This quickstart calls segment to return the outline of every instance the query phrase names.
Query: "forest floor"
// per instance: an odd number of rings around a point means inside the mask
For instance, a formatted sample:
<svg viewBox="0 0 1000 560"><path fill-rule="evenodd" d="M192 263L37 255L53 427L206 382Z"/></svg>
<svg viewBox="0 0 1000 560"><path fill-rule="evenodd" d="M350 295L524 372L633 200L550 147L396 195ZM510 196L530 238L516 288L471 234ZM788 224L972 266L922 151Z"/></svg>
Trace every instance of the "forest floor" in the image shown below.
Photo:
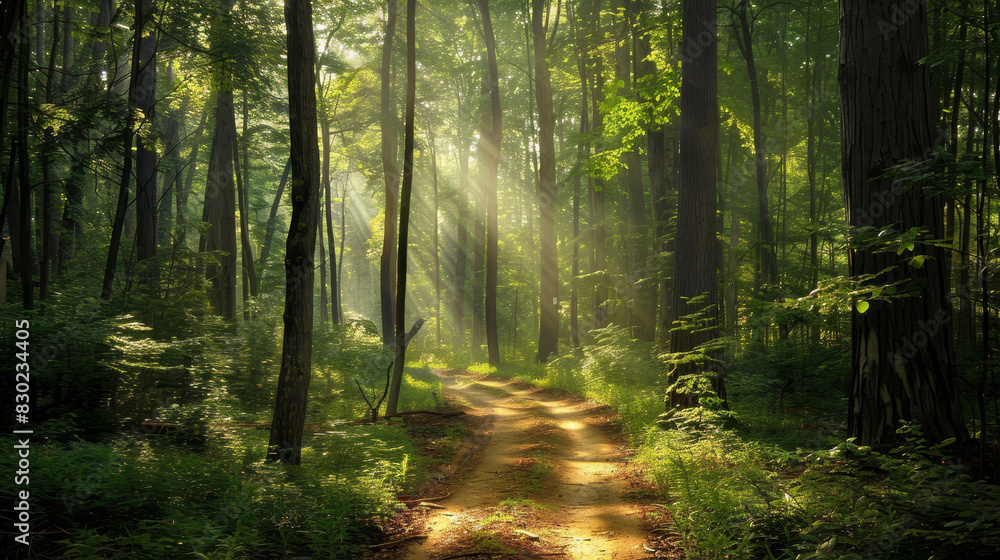
<svg viewBox="0 0 1000 560"><path fill-rule="evenodd" d="M394 555L399 560L424 560L551 557L572 560L634 560L642 558L682 557L679 550L654 550L647 545L651 506L644 493L635 469L629 465L623 438L615 431L613 409L564 391L537 387L503 377L478 375L456 370L438 370L434 373L441 378L446 399L464 408L467 434L453 458L437 467L420 494L426 497L447 496L409 511L410 534L421 536L407 541L409 546Z"/></svg>

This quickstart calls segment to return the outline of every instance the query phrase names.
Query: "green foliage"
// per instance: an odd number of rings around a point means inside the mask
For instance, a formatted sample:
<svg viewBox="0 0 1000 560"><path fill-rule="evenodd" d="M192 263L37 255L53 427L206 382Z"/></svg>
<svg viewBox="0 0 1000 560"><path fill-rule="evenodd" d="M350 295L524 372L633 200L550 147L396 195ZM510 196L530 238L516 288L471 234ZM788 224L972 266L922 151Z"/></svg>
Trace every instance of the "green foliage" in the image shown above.
<svg viewBox="0 0 1000 560"><path fill-rule="evenodd" d="M899 430L906 435L906 443L884 455L846 440L829 449L787 451L753 442L727 429L714 434L651 430L639 456L647 466L647 474L670 502L679 532L684 536L686 555L691 558L817 558L988 558L1000 543L1000 491L996 486L972 479L944 450L949 442L927 445L914 425Z"/></svg>

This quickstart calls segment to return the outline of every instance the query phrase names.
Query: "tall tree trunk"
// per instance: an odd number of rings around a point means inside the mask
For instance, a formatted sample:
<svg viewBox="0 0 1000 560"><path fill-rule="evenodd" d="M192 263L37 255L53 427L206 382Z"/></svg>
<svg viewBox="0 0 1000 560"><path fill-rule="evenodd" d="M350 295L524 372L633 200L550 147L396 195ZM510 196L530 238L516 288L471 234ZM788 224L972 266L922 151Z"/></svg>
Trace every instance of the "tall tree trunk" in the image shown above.
<svg viewBox="0 0 1000 560"><path fill-rule="evenodd" d="M479 137L477 151L478 162L477 177L477 188L475 192L473 246L473 282L472 286L473 314L471 338L472 355L477 356L481 351L484 335L484 299L486 271L485 267L486 227L487 214L486 207L486 194L489 169L488 160L488 145L490 141L489 123L491 118L485 106L482 102L479 106ZM484 73L481 77L481 99L485 99L489 92L487 68L483 68Z"/></svg>
<svg viewBox="0 0 1000 560"><path fill-rule="evenodd" d="M653 239L652 252L657 260L657 265L650 268L656 272L655 282L648 282L650 293L647 297L651 312L646 340L656 342L659 347L667 346L672 319L670 292L672 288L672 261L665 261L662 255L672 253L673 245L668 246L670 235L669 225L673 217L674 209L669 193L675 189L676 161L676 133L668 133L671 127L667 125L652 125L645 131L648 171L650 182L650 197L653 214ZM652 4L646 0L637 0L636 4L639 20L639 33L635 40L635 67L636 81L653 79L656 75L655 63L648 59L652 50L649 37L651 29L649 20L653 10ZM644 100L650 102L649 96L645 93Z"/></svg>
<svg viewBox="0 0 1000 560"><path fill-rule="evenodd" d="M432 233L433 243L434 279L435 301L435 317L436 339L438 347L442 345L441 328L441 278L440 271L439 222L438 218L439 212L437 156L433 130L433 126L428 126L428 140L431 176L433 191L433 206L432 211L433 229Z"/></svg>
<svg viewBox="0 0 1000 560"><path fill-rule="evenodd" d="M497 66L496 44L489 9L488 0L479 0L486 44L491 114L491 123L489 139L486 149L488 165L485 197L487 212L487 236L485 298L485 324L489 357L489 364L496 365L500 363L500 353L497 323L498 245L498 212L497 193L498 171L501 143L502 116L500 102L499 78Z"/></svg>
<svg viewBox="0 0 1000 560"><path fill-rule="evenodd" d="M314 63L315 52L311 0L285 0L287 49L292 189L292 215L286 246L285 269L286 275L281 368L278 383L275 409L266 457L269 462L280 461L287 464L300 464L302 440L311 367L314 274L313 265L319 209L320 163L317 128Z"/></svg>
<svg viewBox="0 0 1000 560"><path fill-rule="evenodd" d="M381 153L385 192L384 225L383 243L380 264L380 293L382 334L383 344L391 345L393 341L394 317L394 295L396 283L396 232L399 173L397 161L397 141L395 105L391 89L392 46L398 9L397 0L387 0L387 21L382 53L381 80L381 113L380 120L381 142Z"/></svg>
<svg viewBox="0 0 1000 560"><path fill-rule="evenodd" d="M680 106L682 116L680 138L680 181L678 199L673 305L676 317L688 322L686 328L672 331L670 350L675 353L688 353L715 339L718 332L718 301L716 221L717 194L716 189L718 150L717 55L715 5L697 0L683 0L682 7L683 26L681 52L682 69ZM712 382L714 390L719 397L725 399L725 390L715 362L707 360L695 363L682 361L670 372L667 405L668 411L678 407L689 407L698 404L698 392L678 390L686 375L706 375Z"/></svg>
<svg viewBox="0 0 1000 560"><path fill-rule="evenodd" d="M817 106L816 95L821 86L820 77L820 56L810 56L810 36L812 31L811 18L812 11L809 5L806 12L806 34L804 43L806 63L806 82L809 88L809 109L807 113L807 157L806 162L810 204L809 209L809 215L810 227L809 234L810 286L815 287L818 282L819 265L818 256L818 227L816 179L817 158L815 130ZM816 26L816 44L820 45L821 31L821 26Z"/></svg>
<svg viewBox="0 0 1000 560"><path fill-rule="evenodd" d="M226 318L234 318L236 313L236 280L237 262L235 200L233 159L235 138L235 127L233 94L230 81L225 76L216 90L216 124L209 163L203 219L209 226L200 245L203 251L212 253L206 268L206 278L211 284L209 298L216 314Z"/></svg>
<svg viewBox="0 0 1000 560"><path fill-rule="evenodd" d="M156 7L153 0L135 0L136 20L139 59L133 62L133 69L138 75L130 94L130 104L142 111L145 126L139 125L138 130L147 132L136 134L136 232L137 258L139 262L157 255L157 190L156 179L158 156L155 146L156 128L156 59L157 23L154 19ZM152 294L156 292L155 277L152 273L145 276Z"/></svg>
<svg viewBox="0 0 1000 560"><path fill-rule="evenodd" d="M41 255L39 265L39 300L44 302L47 298L50 270L54 267L55 255L53 250L55 243L53 227L54 216L53 191L54 171L51 156L57 149L52 127L45 127L42 135L41 156L40 166L42 171L41 228ZM51 104L55 102L53 95L56 69L56 58L61 37L59 30L59 19L57 10L55 10L52 26L52 43L49 53L44 92L44 104Z"/></svg>
<svg viewBox="0 0 1000 560"><path fill-rule="evenodd" d="M605 219L605 186L603 178L593 177L589 185L590 217L594 249L594 266L591 272L600 272L600 277L597 281L594 300L594 328L603 328L607 325L610 312L607 302L608 294L607 234ZM598 38L601 34L601 0L593 0L591 15L592 20L590 54L591 58L589 65L593 69L591 86L592 90L591 103L592 108L591 131L598 131L603 125L603 116L600 107L604 100L603 88L605 79L603 67L603 59L598 49ZM600 151L600 141L595 147L595 151Z"/></svg>
<svg viewBox="0 0 1000 560"><path fill-rule="evenodd" d="M332 202L332 191L330 183L330 155L331 147L329 125L329 119L323 106L323 117L321 121L321 132L323 140L323 186L325 193L326 230L329 255L330 277L330 315L332 323L337 324L342 322L340 299L340 291L337 273L338 269L336 253L336 246L333 227Z"/></svg>
<svg viewBox="0 0 1000 560"><path fill-rule="evenodd" d="M243 283L243 314L244 320L252 320L256 318L256 313L250 309L259 294L259 284L253 257L249 228L249 206L248 202L249 184L249 163L248 159L249 141L249 112L246 89L243 93L243 115L242 129L243 165L242 173L237 173L237 190L240 218L242 275ZM234 143L234 161L239 161L239 155Z"/></svg>
<svg viewBox="0 0 1000 560"><path fill-rule="evenodd" d="M406 38L407 42L405 118L404 131L404 158L402 188L400 202L400 220L397 270L398 274L395 316L395 356L392 379L386 410L387 415L396 414L405 361L405 352L408 341L405 326L405 311L407 272L407 257L410 203L413 179L413 160L416 80L415 47L415 22L416 0L407 0Z"/></svg>
<svg viewBox="0 0 1000 560"><path fill-rule="evenodd" d="M16 20L20 22L19 33L22 40L18 42L17 113L17 146L18 180L19 184L18 251L20 255L20 266L18 270L22 285L22 306L24 310L32 310L34 306L33 266L31 216L32 203L28 151L28 133L30 124L29 85L29 69L30 51L28 38L27 13L27 6L23 4ZM39 38L41 34L40 28L38 32Z"/></svg>
<svg viewBox="0 0 1000 560"><path fill-rule="evenodd" d="M229 319L236 318L237 255L236 232L236 197L234 181L234 171L236 147L236 135L232 75L224 66L225 61L216 61L217 68L215 127L210 155L203 213L203 219L209 226L199 245L201 250L212 253L206 267L206 279L211 282L209 298L216 314ZM232 26L232 13L227 10L215 16L216 20L212 22L214 44L225 41Z"/></svg>
<svg viewBox="0 0 1000 560"><path fill-rule="evenodd" d="M539 121L539 189L537 195L539 208L540 256L540 322L537 361L542 363L558 351L559 324L558 307L559 288L556 235L555 230L555 205L558 198L558 186L555 176L554 121L550 75L546 55L546 31L542 25L543 0L532 0L532 24L535 58L534 62Z"/></svg>
<svg viewBox="0 0 1000 560"><path fill-rule="evenodd" d="M572 3L567 3L567 14L574 43L576 47L577 65L581 86L581 107L579 132L582 138L589 130L590 126L589 115L589 93L586 62L584 52L586 47L582 35L581 23L577 20L575 9ZM577 279L579 274L580 228L580 185L575 185L573 196L573 233L574 237L572 265L571 302L571 342L574 348L580 347L580 337L578 319L579 309ZM590 155L590 146L588 141L579 141L578 146L578 165L589 181L588 162Z"/></svg>
<svg viewBox="0 0 1000 560"><path fill-rule="evenodd" d="M464 347L465 337L464 323L467 257L468 232L467 227L469 180L468 152L467 145L464 140L464 127L460 125L458 129L459 140L458 144L459 188L457 204L457 229L455 243L455 262L454 283L453 318L456 337L456 347L460 348ZM461 99L459 99L459 120L463 118Z"/></svg>
<svg viewBox="0 0 1000 560"><path fill-rule="evenodd" d="M318 217L318 222L317 227L319 232L318 237L320 260L319 268L320 272L319 293L320 291L320 323L327 323L329 316L328 299L326 290L327 282L326 256L323 231L323 213L321 208ZM323 188L321 185L320 196L323 197ZM325 201L321 200L321 205L325 205Z"/></svg>
<svg viewBox="0 0 1000 560"><path fill-rule="evenodd" d="M123 166L119 184L119 192L112 227L112 234L109 243L108 256L105 267L100 298L107 300L111 298L118 254L121 246L121 240L125 225L128 206L128 188L131 180L132 168L132 153L134 134L134 122L133 111L128 111L122 132L123 142ZM133 38L132 63L132 70L129 74L129 84L128 89L131 99L136 88L139 75L139 66L141 58L141 35L143 31L142 21L137 21Z"/></svg>
<svg viewBox="0 0 1000 560"><path fill-rule="evenodd" d="M753 126L758 207L758 258L759 282L777 284L777 269L775 243L768 204L767 165L759 85L758 74L755 61L754 50L747 12L748 0L742 0L738 11L739 25L737 36L737 44L745 60L749 77L753 115Z"/></svg>
<svg viewBox="0 0 1000 560"><path fill-rule="evenodd" d="M924 191L921 184L900 188L885 172L904 159L923 161L934 151L934 104L927 68L917 61L928 55L926 9L921 3L914 7L901 0L874 5L860 0L841 0L841 50L839 78L841 96L843 173L849 226L899 229L926 228L927 239L940 239L943 234L942 196ZM897 440L896 429L905 421L919 423L928 437L937 442L951 437L968 438L954 383L950 330L951 311L940 246L920 243L910 256L858 247L849 251L849 271L852 276L876 275L876 283L910 282L909 296L886 301L872 300L866 311L852 310L852 360L851 393L848 406L848 433L864 445L885 444ZM912 255L927 259L918 265ZM905 18L894 17L899 13L910 14Z"/></svg>

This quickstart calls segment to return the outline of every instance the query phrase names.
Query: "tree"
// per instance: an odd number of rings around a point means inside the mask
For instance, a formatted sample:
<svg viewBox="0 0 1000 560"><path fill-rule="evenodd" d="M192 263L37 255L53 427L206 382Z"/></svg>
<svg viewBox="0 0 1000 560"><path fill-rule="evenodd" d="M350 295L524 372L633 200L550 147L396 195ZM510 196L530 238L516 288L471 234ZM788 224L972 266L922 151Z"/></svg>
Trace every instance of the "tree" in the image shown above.
<svg viewBox="0 0 1000 560"><path fill-rule="evenodd" d="M716 185L718 151L717 40L714 5L696 0L683 0L682 16L681 77L680 181L678 194L673 305L675 316L689 323L671 332L670 351L677 354L691 352L717 338L717 296ZM682 361L670 372L667 404L668 411L677 407L689 407L697 404L698 393L681 391L679 386L685 375L705 374L711 379L714 391L721 397L725 397L722 380L711 361L705 360L697 363Z"/></svg>
<svg viewBox="0 0 1000 560"><path fill-rule="evenodd" d="M943 249L929 241L943 238L943 196L926 190L924 182L902 179L890 170L905 161L920 168L932 164L935 157L935 103L927 67L919 61L929 54L925 4L896 0L875 4L858 0L842 0L840 24L841 52L839 75L842 118L842 169L849 226L871 226L891 237L894 232L922 231L911 253L881 250L870 244L853 246L848 253L849 274L854 277L873 277L877 284L906 284L906 297L867 301L852 310L852 369L847 431L863 445L887 444L899 438L896 432L903 422L917 422L932 441L969 437L962 417L953 376L954 361L951 345L949 282L944 273Z"/></svg>
<svg viewBox="0 0 1000 560"><path fill-rule="evenodd" d="M286 243L285 270L286 275L282 354L275 406L267 453L267 461L300 465L302 441L311 368L313 316L314 260L320 201L320 167L315 90L315 50L311 0L286 0L284 10L286 24L290 133L292 216Z"/></svg>
<svg viewBox="0 0 1000 560"><path fill-rule="evenodd" d="M407 270L407 256L411 193L413 180L413 162L416 78L415 47L415 22L416 0L407 0L407 60L404 138L404 160L402 189L399 209L400 213L398 257L397 269L398 273L395 316L395 357L386 415L396 414L405 360L405 351L410 339L424 321L419 319L410 334L405 331L405 313Z"/></svg>
<svg viewBox="0 0 1000 560"><path fill-rule="evenodd" d="M380 120L381 142L381 156L385 191L384 228L382 250L380 262L380 292L382 335L383 344L390 346L393 342L394 316L394 295L396 283L396 229L399 174L397 162L397 144L395 120L395 105L391 90L391 82L392 46L398 8L396 0L387 0L387 19L382 54L381 77L381 112Z"/></svg>
<svg viewBox="0 0 1000 560"><path fill-rule="evenodd" d="M154 19L155 3L151 0L135 0L138 49L139 60L133 62L133 72L138 73L130 97L130 104L141 110L147 127L140 126L136 139L136 231L137 259L141 261L155 256L157 248L157 184L156 179L158 156L155 146L157 85L156 72L157 31Z"/></svg>
<svg viewBox="0 0 1000 560"><path fill-rule="evenodd" d="M751 102L753 113L753 129L758 210L758 242L757 246L758 258L759 280L772 284L777 282L777 257L768 203L767 155L765 151L765 143L758 75L748 15L748 0L741 0L736 14L739 26L736 32L737 44L746 64L751 92Z"/></svg>
<svg viewBox="0 0 1000 560"><path fill-rule="evenodd" d="M543 27L543 0L533 0L531 21L534 46L535 81L538 103L539 127L539 187L536 195L539 207L540 269L540 324L536 361L544 362L558 350L559 321L558 310L558 300L559 294L557 248L555 229L555 204L558 197L558 185L555 179L554 119L550 73L546 55L546 31Z"/></svg>
<svg viewBox="0 0 1000 560"><path fill-rule="evenodd" d="M487 163L486 191L484 195L486 204L487 224L486 274L485 289L485 324L490 365L500 364L499 338L497 328L497 308L498 254L497 191L498 171L501 142L501 115L499 81L497 65L496 44L492 22L490 17L488 0L479 0L487 53L488 76L491 113L491 125L487 141L484 145Z"/></svg>
<svg viewBox="0 0 1000 560"><path fill-rule="evenodd" d="M234 171L236 147L236 132L233 87L233 77L228 60L216 60L214 64L215 116L215 126L210 155L202 221L209 225L200 242L200 251L213 253L206 267L206 278L211 284L210 301L216 314L229 319L236 317L237 244L236 237L236 212ZM215 15L211 26L213 33L213 47L220 48L231 33L232 21L231 9L225 1L219 7L223 10Z"/></svg>

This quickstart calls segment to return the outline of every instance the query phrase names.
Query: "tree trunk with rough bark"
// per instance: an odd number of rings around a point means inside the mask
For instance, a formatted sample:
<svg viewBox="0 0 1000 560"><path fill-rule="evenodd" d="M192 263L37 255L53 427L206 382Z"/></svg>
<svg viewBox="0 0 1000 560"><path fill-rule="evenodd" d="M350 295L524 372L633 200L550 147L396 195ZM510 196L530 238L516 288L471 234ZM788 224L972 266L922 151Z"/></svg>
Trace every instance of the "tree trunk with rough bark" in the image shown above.
<svg viewBox="0 0 1000 560"><path fill-rule="evenodd" d="M314 258L319 210L320 168L315 90L315 47L313 35L312 9L310 0L286 0L284 9L286 26L290 131L292 217L286 244L285 269L286 275L281 368L279 376L275 406L266 459L270 462L300 464L303 432L311 367L313 318Z"/></svg>
<svg viewBox="0 0 1000 560"><path fill-rule="evenodd" d="M689 353L718 337L718 267L716 230L718 146L717 59L716 22L714 5L696 0L683 0L683 25L681 51L681 79L680 180L678 196L673 305L676 317L688 325L672 332L670 350L674 353ZM670 373L666 408L697 406L700 391L682 391L678 386L686 375L706 376L716 394L724 399L726 393L715 362L703 360L678 364Z"/></svg>
<svg viewBox="0 0 1000 560"><path fill-rule="evenodd" d="M929 162L935 148L934 101L926 66L918 61L928 54L926 6L899 0L874 4L860 0L841 0L841 50L839 80L841 97L843 174L848 224L854 227L892 228L900 232L922 227L928 240L943 237L943 197L923 189L923 184L905 185L885 175L887 170L905 160ZM877 252L871 247L853 247L849 252L849 271L852 276L875 275L874 283L910 282L909 297L869 301L867 310L852 310L852 369L847 431L863 445L887 444L899 439L896 431L904 421L921 424L924 434L934 441L967 438L953 376L954 366L950 337L952 312L941 247L918 242L913 251L898 255L895 251ZM900 21L899 13L909 14Z"/></svg>

